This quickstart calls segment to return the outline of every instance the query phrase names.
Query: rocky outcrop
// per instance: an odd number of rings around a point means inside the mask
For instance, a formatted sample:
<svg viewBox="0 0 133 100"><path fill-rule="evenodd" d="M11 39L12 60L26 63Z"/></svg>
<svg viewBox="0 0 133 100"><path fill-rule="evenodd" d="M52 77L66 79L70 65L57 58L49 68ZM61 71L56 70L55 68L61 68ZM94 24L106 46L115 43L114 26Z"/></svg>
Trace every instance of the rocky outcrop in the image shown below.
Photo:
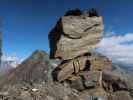
<svg viewBox="0 0 133 100"><path fill-rule="evenodd" d="M0 100L132 100L133 94L133 90L132 83L131 83L125 79L123 72L119 72L114 68L113 68L111 60L107 57L99 53L93 51L97 46L102 37L103 26L102 17L99 16L95 9L91 9L90 11L84 12L78 9L74 10L69 10L64 16L60 18L53 30L49 33L50 49L50 54L51 58L59 58L57 59L49 59L49 55L45 52L41 50L36 51L28 58L24 61L16 68L12 70L7 74L3 77L0 77Z"/></svg>
<svg viewBox="0 0 133 100"><path fill-rule="evenodd" d="M62 60L63 61L58 67L54 69L53 73L52 73L54 80L63 83L67 83L70 87L75 89L81 92L82 94L82 91L87 91L88 89L88 93L96 95L101 95L100 92L102 92L102 95L108 95L105 100L110 97L115 98L115 93L113 96L109 96L108 93L113 92L124 91L129 93L130 89L127 84L128 84L128 82L120 76L115 75L112 71L113 69L111 60L105 56L92 50L96 48L102 37L103 26L102 17L99 16L95 10L96 9L92 9L86 13L84 13L79 10L74 10L68 11L66 15L60 18L55 27L50 33L49 35L50 45L50 50L51 58L58 58ZM125 98L128 98L128 95L126 95ZM120 98L122 97L121 95Z"/></svg>
<svg viewBox="0 0 133 100"><path fill-rule="evenodd" d="M56 68L54 70L52 74L55 81L62 82L69 81L68 84L78 90L82 90L90 87L97 88L97 84L102 85L102 78L101 80L102 74L100 73L104 70L111 70L112 68L112 62L105 56L99 53L92 52L93 49L96 48L102 37L103 26L102 17L98 16L98 15L94 9L91 9L91 10L85 13L80 11L81 10L73 10L69 11L62 17L60 19L57 23L54 29L50 32L49 36L50 44L50 56L53 58L60 58L63 62Z"/></svg>
<svg viewBox="0 0 133 100"><path fill-rule="evenodd" d="M98 16L97 12L93 9L85 13L77 9L75 10L71 10L66 13L65 16L61 17L60 19L55 26L53 30L49 33L50 49L50 54L51 58L58 58L64 61L53 71L53 74L54 80L61 82L62 82L68 79L68 81L70 77L78 74L82 71L101 71L106 69L111 70L112 66L112 62L105 56L104 56L101 54L92 52L93 49L97 47L97 45L100 41L102 37L103 28L103 24L102 17ZM82 83L79 81L78 81L78 82Z"/></svg>
<svg viewBox="0 0 133 100"><path fill-rule="evenodd" d="M87 52L92 50L93 49L97 47L97 45L101 39L102 38L103 26L103 22L102 17L98 16L100 17L94 16L95 17L90 17L84 14L77 16L67 14L67 16L65 16L61 17L59 21L58 21L56 25L53 29L49 34L50 48L50 54L51 58L61 58L64 60L72 59Z"/></svg>

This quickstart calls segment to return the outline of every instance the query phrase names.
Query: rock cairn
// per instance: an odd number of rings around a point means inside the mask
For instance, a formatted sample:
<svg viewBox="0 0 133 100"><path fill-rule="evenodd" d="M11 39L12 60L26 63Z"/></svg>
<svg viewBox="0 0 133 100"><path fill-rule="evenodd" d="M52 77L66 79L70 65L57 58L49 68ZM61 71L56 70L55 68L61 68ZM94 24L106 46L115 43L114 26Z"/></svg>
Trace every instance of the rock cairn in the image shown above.
<svg viewBox="0 0 133 100"><path fill-rule="evenodd" d="M99 53L97 53L93 52L94 49L98 47L98 43L99 43L103 35L103 31L104 27L102 17L97 14L96 10L92 9L90 11L84 12L81 11L77 9L75 10L71 10L66 13L65 16L61 17L55 26L49 34L50 50L50 57L55 59L56 58L63 60L63 61L53 72L53 76L56 81L63 82L67 80L70 84L73 87L79 90L83 90L85 88L97 87L97 85L101 86L102 75L102 71L105 70L111 70L112 68L112 64L110 60L105 56Z"/></svg>

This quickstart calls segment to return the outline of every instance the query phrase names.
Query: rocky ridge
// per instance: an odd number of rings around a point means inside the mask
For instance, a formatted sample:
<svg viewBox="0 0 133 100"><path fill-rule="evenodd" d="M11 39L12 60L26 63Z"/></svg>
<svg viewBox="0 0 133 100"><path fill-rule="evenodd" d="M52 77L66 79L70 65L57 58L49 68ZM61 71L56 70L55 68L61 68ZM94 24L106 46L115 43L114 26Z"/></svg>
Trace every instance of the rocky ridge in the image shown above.
<svg viewBox="0 0 133 100"><path fill-rule="evenodd" d="M83 12L78 9L74 10L67 11L63 17L61 17L55 26L49 34L50 50L50 56L42 50L38 50L34 52L34 53L15 69L10 71L7 75L3 76L0 82L0 100L75 100L73 99L80 100L133 100L133 88L132 83L129 82L123 72L117 70L113 65L111 60L105 56L92 50L96 48L102 37L102 33L104 30L102 17L98 15L98 14L94 8L89 11Z"/></svg>

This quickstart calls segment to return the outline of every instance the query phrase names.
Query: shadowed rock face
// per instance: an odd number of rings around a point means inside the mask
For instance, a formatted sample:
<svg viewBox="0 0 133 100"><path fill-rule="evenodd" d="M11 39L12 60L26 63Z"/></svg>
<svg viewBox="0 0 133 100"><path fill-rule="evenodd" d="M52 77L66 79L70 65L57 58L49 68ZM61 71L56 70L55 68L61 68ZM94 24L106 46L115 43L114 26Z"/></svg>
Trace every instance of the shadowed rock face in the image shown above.
<svg viewBox="0 0 133 100"><path fill-rule="evenodd" d="M49 33L50 49L50 57L53 58L61 58L64 60L72 59L87 52L92 50L93 49L97 47L97 45L100 41L102 37L103 27L103 22L102 17L96 17L98 16L90 17L86 15L81 15L77 16L71 15L67 15L69 16L64 16L60 18L60 19L57 23L53 30Z"/></svg>

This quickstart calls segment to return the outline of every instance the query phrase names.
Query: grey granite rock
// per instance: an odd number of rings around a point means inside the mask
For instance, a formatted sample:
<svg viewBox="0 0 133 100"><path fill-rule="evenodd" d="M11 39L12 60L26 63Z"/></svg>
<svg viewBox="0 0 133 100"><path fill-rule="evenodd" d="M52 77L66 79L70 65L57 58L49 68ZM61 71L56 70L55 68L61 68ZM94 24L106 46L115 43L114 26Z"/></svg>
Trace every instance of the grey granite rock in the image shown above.
<svg viewBox="0 0 133 100"><path fill-rule="evenodd" d="M97 45L100 41L102 37L103 27L104 29L102 17L90 17L81 15L79 16L75 16L69 15L71 16L65 16L61 17L59 21L57 23L53 30L49 33L50 49L50 54L51 58L62 58L64 60L72 59L87 52L92 50L93 49L97 47Z"/></svg>

